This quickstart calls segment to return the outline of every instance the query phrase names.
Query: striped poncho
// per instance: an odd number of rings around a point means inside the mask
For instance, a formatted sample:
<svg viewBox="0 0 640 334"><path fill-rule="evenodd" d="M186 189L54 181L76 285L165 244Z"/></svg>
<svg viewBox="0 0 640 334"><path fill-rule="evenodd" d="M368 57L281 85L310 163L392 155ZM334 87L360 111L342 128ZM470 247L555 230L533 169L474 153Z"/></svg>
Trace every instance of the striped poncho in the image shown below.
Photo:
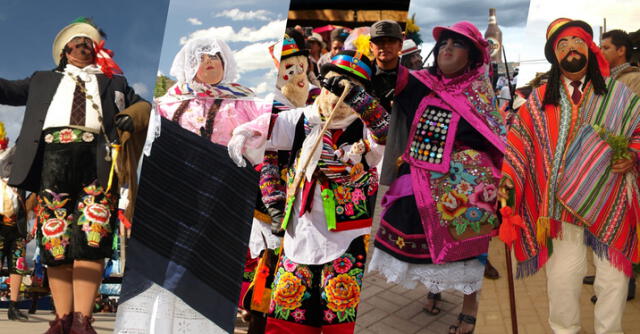
<svg viewBox="0 0 640 334"><path fill-rule="evenodd" d="M583 99L578 106L572 104L565 89L561 89L560 105L542 105L546 84L534 89L526 104L521 107L508 134L508 143L502 170L504 177L512 179L515 190L514 212L523 218L525 227L520 229L514 247L515 256L519 262L517 276L521 277L535 273L545 264L552 252L549 240L560 235L562 221L585 227L585 243L593 249L596 254L607 259L620 270L631 276L631 263L637 263L640 258L638 246L638 214L637 169L631 172L633 177L610 172L612 149L593 129L601 127L609 133L629 138L629 149L636 155L640 150L640 98L619 82L608 79L606 95L596 95L589 85L585 90Z"/></svg>

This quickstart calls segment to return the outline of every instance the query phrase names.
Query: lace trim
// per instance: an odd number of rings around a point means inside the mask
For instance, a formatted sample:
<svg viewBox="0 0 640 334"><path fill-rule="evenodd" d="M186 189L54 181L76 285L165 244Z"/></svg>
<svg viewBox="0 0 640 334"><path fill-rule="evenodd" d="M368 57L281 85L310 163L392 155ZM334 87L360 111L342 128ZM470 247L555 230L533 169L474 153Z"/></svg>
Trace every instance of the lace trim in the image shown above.
<svg viewBox="0 0 640 334"><path fill-rule="evenodd" d="M398 284L408 289L414 289L418 283L424 284L429 291L433 293L438 293L447 290L456 290L466 294L470 294L474 292L479 291L482 285L484 273L484 266L479 260L475 259L465 261L436 265L438 264L413 264L399 260L385 252L375 248L372 259L368 267L368 272L377 271L387 278L387 283L393 283Z"/></svg>
<svg viewBox="0 0 640 334"><path fill-rule="evenodd" d="M114 333L141 334L169 334L174 333L178 334L197 333L227 333L214 323L193 309L169 291L154 283L150 288L120 305L117 313Z"/></svg>

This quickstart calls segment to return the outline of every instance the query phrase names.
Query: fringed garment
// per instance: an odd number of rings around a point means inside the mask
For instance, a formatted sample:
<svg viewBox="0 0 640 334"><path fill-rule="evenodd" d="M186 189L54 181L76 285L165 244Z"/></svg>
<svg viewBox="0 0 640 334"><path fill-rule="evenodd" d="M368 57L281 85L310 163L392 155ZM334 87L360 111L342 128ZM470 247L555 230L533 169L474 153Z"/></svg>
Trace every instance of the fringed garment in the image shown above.
<svg viewBox="0 0 640 334"><path fill-rule="evenodd" d="M511 178L515 187L515 212L523 218L526 227L519 230L519 236L514 245L515 256L519 262L517 276L522 277L535 273L545 264L552 252L549 239L561 237L561 223L566 222L585 227L585 243L592 248L597 255L605 258L627 275L631 275L631 263L637 263L639 258L637 217L638 213L637 170L631 171L629 175L610 173L612 149L594 129L601 128L613 135L622 135L629 139L629 148L635 155L640 149L640 99L623 85L613 80L607 80L608 92L604 95L596 95L589 85L585 90L581 101L575 106L568 96L566 88L561 89L560 105L542 105L546 85L536 88L516 116L507 138L508 142L503 169L504 177Z"/></svg>

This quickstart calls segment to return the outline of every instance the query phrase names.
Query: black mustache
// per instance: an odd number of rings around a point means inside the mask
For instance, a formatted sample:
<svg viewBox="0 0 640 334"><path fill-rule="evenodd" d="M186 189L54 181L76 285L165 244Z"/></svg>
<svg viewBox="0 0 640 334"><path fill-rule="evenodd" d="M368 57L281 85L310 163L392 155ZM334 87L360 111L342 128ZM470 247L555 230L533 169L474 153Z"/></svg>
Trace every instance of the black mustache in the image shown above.
<svg viewBox="0 0 640 334"><path fill-rule="evenodd" d="M585 57L585 55L577 51L574 50L567 53L567 55L563 58L566 59L571 55L574 54L579 55L583 57Z"/></svg>

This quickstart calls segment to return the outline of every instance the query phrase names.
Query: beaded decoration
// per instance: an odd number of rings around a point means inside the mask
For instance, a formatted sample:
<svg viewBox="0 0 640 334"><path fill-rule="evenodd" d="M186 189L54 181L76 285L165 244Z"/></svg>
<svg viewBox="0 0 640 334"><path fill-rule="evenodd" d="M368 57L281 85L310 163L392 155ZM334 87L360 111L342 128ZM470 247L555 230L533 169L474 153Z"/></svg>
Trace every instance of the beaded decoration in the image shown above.
<svg viewBox="0 0 640 334"><path fill-rule="evenodd" d="M442 161L445 144L452 115L450 111L434 107L428 107L421 116L415 133L413 137L409 154L411 158L436 164Z"/></svg>

